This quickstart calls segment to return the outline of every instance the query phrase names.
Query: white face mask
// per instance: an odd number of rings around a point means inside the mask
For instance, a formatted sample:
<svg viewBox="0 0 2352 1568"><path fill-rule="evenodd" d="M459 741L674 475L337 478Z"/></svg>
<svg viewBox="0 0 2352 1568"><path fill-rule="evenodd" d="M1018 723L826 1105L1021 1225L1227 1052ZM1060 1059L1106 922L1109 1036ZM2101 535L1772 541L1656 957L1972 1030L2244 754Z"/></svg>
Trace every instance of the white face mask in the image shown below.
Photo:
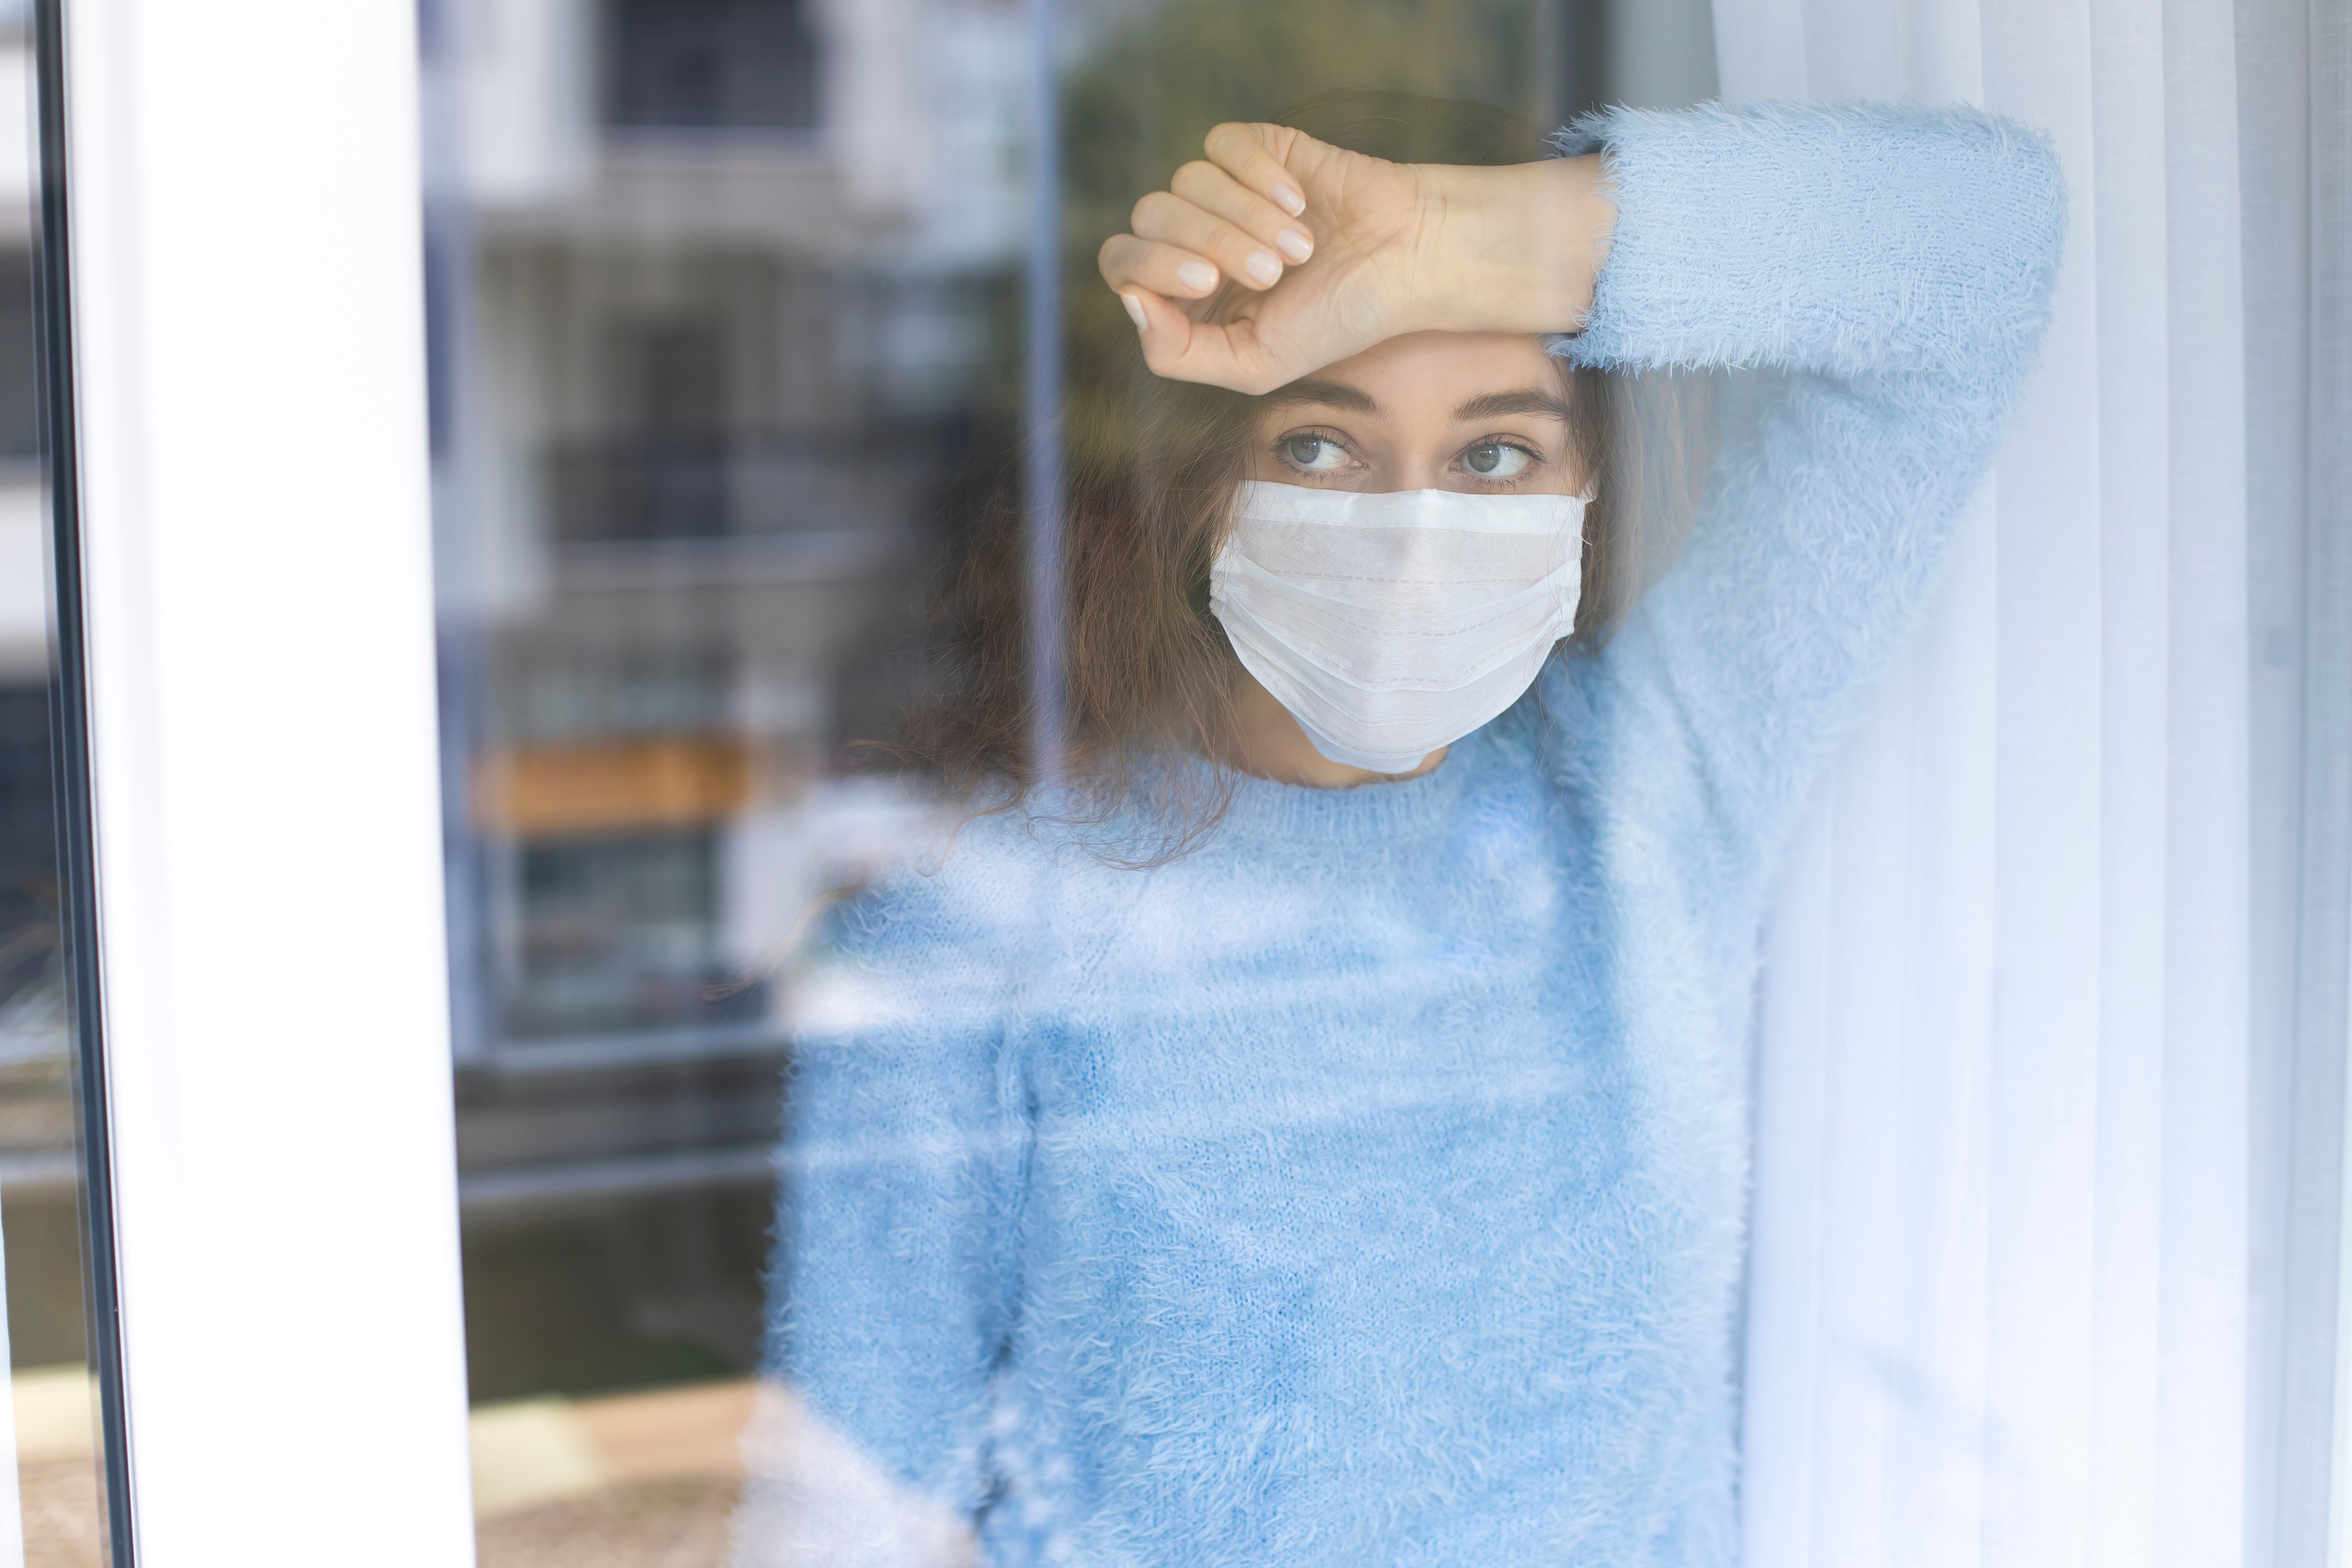
<svg viewBox="0 0 2352 1568"><path fill-rule="evenodd" d="M1467 494L1430 489L1363 494L1252 480L1239 487L1234 528L1212 568L1211 604L1244 666L1296 718L1317 750L1331 761L1383 773L1402 773L1505 711L1532 683L1553 644L1571 632L1580 595L1582 521L1588 496Z"/></svg>

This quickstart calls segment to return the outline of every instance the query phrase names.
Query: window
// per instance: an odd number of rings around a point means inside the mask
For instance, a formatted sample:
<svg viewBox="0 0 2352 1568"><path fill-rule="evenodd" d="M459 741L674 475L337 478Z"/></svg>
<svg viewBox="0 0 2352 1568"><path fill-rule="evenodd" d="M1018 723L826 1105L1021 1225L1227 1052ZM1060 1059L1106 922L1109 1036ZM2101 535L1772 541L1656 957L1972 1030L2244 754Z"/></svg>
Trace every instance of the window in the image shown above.
<svg viewBox="0 0 2352 1568"><path fill-rule="evenodd" d="M806 131L818 125L819 50L802 0L608 0L606 7L606 123L617 129L676 129L739 132Z"/></svg>
<svg viewBox="0 0 2352 1568"><path fill-rule="evenodd" d="M2331 1562L2343 1535L2346 939L2352 923L2341 389L2343 66L2316 10L2179 1L1989 27L1972 0L1858 11L1834 29L1752 0L357 0L313 14L138 0L79 13L47 227L11 229L0 191L0 368L38 360L15 437L0 373L0 1228L26 1556L310 1561L351 1519L384 1562L1868 1561L1998 1554ZM1130 229L1181 249L1207 127L1270 119L1312 138L1285 152L1308 250L1406 234L1450 264L1353 271L1303 260L1286 226L1248 202L1281 286L1203 284ZM1420 290L1493 261L1461 235L1520 233L1525 283Z"/></svg>

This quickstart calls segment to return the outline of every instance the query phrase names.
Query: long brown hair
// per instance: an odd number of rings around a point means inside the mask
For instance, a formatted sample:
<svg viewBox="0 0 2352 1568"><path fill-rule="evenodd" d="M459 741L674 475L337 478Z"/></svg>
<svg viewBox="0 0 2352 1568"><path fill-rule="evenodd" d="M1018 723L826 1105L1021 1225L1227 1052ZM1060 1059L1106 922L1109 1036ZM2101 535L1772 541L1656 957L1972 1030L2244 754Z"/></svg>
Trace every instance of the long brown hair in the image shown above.
<svg viewBox="0 0 2352 1568"><path fill-rule="evenodd" d="M1142 374L1131 331L1110 336L1073 333L1076 358L1120 354L1122 365L1075 364L1075 386L1128 385L1124 399L1076 396L1066 405L1061 789L1049 809L1056 818L1100 826L1132 806L1118 839L1094 847L1115 864L1154 864L1182 853L1215 827L1231 799L1228 772L1181 764L1189 754L1230 755L1237 658L1209 607L1209 581L1264 399ZM1022 547L1024 510L1017 461L1006 461L971 550L939 606L947 684L911 715L901 754L927 764L953 795L991 810L1023 806L1044 779L1035 746L1040 726L1027 660ZM1638 518L1654 477L1634 437L1643 424L1633 380L1558 362L1579 459L1597 479L1597 498L1586 510L1582 592L1572 642L1591 646L1605 638L1641 588ZM1532 122L1497 109L1394 90L1350 90L1309 99L1279 119L1322 141L1393 161L1489 164L1528 163L1546 155L1543 135Z"/></svg>

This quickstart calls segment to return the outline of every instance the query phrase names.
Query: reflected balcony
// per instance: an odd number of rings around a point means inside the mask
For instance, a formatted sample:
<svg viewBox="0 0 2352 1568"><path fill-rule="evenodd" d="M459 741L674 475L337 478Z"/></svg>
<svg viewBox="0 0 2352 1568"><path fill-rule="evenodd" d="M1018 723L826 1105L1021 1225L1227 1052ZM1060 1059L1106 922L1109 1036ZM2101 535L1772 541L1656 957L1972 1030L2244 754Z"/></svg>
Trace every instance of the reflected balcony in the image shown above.
<svg viewBox="0 0 2352 1568"><path fill-rule="evenodd" d="M698 433L613 437L558 446L546 457L547 531L566 585L616 586L634 577L649 586L683 585L715 571L728 581L829 579L871 573L904 539L928 472L922 461L898 462L854 439L771 434Z"/></svg>

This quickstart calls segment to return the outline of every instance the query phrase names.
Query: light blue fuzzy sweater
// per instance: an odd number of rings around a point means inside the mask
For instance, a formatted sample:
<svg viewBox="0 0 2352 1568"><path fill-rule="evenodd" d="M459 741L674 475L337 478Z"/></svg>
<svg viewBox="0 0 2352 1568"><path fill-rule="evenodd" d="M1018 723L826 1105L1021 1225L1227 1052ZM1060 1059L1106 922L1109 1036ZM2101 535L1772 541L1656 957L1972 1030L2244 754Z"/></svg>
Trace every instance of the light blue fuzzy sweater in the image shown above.
<svg viewBox="0 0 2352 1568"><path fill-rule="evenodd" d="M772 1363L814 1411L903 1485L974 1520L991 1563L1339 1568L1725 1563L1737 1557L1734 1349L1748 1146L1744 1054L1764 891L1810 780L1916 617L1957 514L1987 469L2041 336L2063 233L2061 180L2046 145L2011 123L1958 110L1785 107L1612 114L1580 128L1609 149L1621 216L1590 323L1565 351L1594 366L1769 366L1767 393L1731 424L1689 549L1603 651L1555 657L1533 695L1416 781L1333 793L1247 781L1207 847L1155 870L1112 869L1015 817L976 821L935 873L898 878L848 913L828 962L838 1020L803 1039L792 1095Z"/></svg>

